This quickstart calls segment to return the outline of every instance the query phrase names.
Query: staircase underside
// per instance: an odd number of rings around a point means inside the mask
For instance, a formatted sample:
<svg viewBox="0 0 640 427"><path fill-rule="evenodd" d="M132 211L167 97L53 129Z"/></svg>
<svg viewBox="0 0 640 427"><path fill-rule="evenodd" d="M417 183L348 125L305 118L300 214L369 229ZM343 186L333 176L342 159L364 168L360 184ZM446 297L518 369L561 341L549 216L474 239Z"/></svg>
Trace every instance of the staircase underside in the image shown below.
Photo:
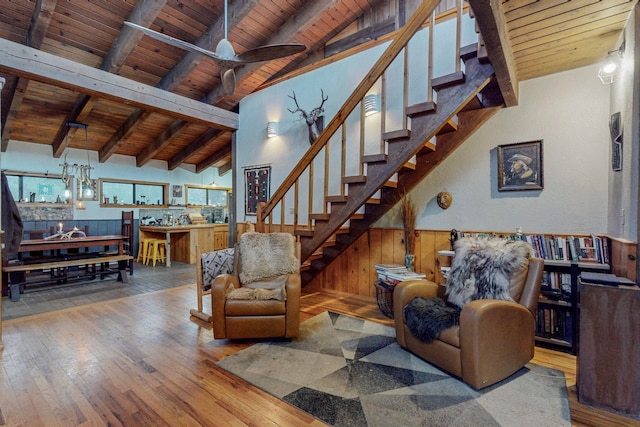
<svg viewBox="0 0 640 427"><path fill-rule="evenodd" d="M347 186L347 196L328 196L325 201L330 204L330 213L309 215L314 227L295 231L300 239L303 264L301 276L303 284L308 283L364 233L399 201L404 194L412 189L442 161L500 109L504 104L491 64L478 56L475 46L462 49L461 56L465 64L465 73L460 72L434 80L433 87L437 94L437 102L427 102L407 107L407 114L411 121L410 128L386 133L383 137L388 143L387 153L364 156L362 161L366 166L366 176L343 177L343 184ZM396 176L397 181L389 181ZM379 196L372 198L379 191ZM409 162L415 157L415 162Z"/></svg>

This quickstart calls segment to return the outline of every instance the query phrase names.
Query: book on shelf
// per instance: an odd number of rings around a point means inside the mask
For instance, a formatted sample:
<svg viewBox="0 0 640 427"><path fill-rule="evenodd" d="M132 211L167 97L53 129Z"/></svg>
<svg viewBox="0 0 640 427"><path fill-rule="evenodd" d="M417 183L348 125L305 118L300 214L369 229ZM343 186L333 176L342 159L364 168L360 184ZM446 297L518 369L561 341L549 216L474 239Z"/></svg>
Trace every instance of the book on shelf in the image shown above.
<svg viewBox="0 0 640 427"><path fill-rule="evenodd" d="M466 237L474 237L478 238L487 237L504 238L512 240L522 240L527 242L531 245L535 257L541 258L547 260L573 262L595 263L600 264L609 264L609 241L607 236L597 236L593 234L581 236L559 236L540 234L509 234L487 233L472 233L456 231L457 238Z"/></svg>
<svg viewBox="0 0 640 427"><path fill-rule="evenodd" d="M378 272L398 271L402 271L406 270L406 266L399 264L375 264L374 267Z"/></svg>
<svg viewBox="0 0 640 427"><path fill-rule="evenodd" d="M426 274L413 271L409 271L409 270L403 267L403 269L391 270L384 272L378 271L378 276L379 280L383 281L389 284L396 284L403 281L409 280L422 279L426 279Z"/></svg>

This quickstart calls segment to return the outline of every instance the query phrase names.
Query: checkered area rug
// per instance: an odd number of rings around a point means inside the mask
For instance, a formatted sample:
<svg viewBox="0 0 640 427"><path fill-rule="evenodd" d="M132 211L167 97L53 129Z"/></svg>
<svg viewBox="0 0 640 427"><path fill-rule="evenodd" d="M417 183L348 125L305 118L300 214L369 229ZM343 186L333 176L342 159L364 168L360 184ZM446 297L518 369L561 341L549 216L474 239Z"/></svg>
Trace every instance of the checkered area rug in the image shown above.
<svg viewBox="0 0 640 427"><path fill-rule="evenodd" d="M219 366L277 397L333 426L519 426L571 426L570 413L564 373L531 363L504 381L478 391L402 349L396 344L394 328L338 314L326 312L301 324L301 337L291 341L261 342L219 362Z"/></svg>

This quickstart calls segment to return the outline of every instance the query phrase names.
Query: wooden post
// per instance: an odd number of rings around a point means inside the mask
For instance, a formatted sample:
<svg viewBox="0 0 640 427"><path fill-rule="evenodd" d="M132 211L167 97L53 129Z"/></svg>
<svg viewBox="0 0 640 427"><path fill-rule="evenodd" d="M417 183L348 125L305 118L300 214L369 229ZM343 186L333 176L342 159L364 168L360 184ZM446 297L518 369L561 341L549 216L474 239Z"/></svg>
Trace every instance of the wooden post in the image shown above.
<svg viewBox="0 0 640 427"><path fill-rule="evenodd" d="M257 214L256 231L262 233L266 232L265 231L265 224L263 216L263 210L266 204L265 202L259 202L257 208Z"/></svg>

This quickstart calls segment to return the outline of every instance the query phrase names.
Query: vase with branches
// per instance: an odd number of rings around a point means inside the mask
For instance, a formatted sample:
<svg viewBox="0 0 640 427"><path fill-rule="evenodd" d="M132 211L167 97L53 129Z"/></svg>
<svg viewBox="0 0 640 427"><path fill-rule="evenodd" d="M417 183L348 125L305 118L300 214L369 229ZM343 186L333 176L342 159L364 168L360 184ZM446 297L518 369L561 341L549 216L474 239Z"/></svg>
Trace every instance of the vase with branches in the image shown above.
<svg viewBox="0 0 640 427"><path fill-rule="evenodd" d="M404 234L405 256L405 266L409 271L414 271L415 261L415 249L416 239L415 230L417 214L416 213L416 208L412 200L405 194L402 199L401 204L401 212Z"/></svg>

